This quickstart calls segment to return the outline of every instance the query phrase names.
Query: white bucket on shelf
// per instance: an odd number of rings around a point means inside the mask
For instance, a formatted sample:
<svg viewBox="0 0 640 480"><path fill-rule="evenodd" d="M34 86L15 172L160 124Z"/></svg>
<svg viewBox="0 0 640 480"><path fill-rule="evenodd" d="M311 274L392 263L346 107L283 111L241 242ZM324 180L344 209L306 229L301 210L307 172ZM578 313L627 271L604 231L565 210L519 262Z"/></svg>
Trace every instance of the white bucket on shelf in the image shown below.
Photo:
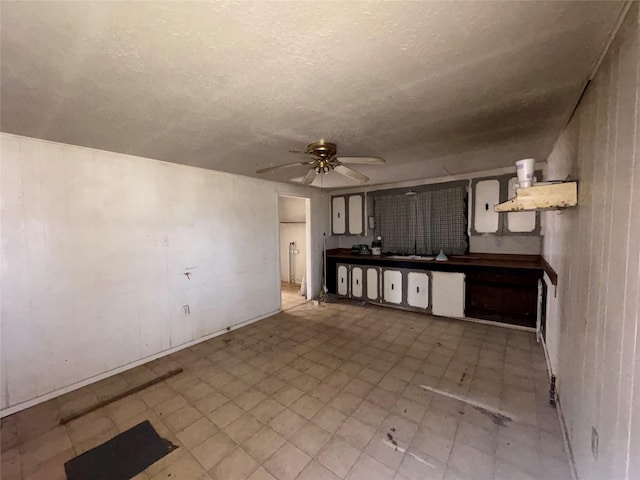
<svg viewBox="0 0 640 480"><path fill-rule="evenodd" d="M527 158L515 162L519 185L522 188L524 188L532 186L534 180L535 158Z"/></svg>

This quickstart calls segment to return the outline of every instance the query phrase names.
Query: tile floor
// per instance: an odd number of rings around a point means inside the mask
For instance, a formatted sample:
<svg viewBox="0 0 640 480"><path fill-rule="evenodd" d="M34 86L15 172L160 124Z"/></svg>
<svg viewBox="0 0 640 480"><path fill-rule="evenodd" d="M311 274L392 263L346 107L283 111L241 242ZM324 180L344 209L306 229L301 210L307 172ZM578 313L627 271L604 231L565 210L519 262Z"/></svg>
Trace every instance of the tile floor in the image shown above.
<svg viewBox="0 0 640 480"><path fill-rule="evenodd" d="M282 310L285 311L302 304L306 302L306 298L299 294L300 289L300 285L292 283L285 282L281 282L281 292Z"/></svg>
<svg viewBox="0 0 640 480"><path fill-rule="evenodd" d="M180 447L139 475L135 479L236 480L392 480L469 479L480 480L571 479L555 410L547 405L547 381L543 353L533 334L371 306L359 306L341 302L333 304L304 304L254 324L184 350L3 419L2 424L2 479L64 479L64 462L148 418L159 433ZM58 418L177 367L185 368L179 375L60 427ZM461 401L422 389L422 384L498 408L515 420L502 420Z"/></svg>

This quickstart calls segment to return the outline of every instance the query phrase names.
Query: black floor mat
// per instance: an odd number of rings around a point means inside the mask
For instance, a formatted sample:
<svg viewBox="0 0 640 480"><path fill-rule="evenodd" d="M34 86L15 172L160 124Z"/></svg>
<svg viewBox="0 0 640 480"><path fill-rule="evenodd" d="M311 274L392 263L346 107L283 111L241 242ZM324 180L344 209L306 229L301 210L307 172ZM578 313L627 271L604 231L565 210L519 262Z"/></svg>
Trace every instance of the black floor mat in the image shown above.
<svg viewBox="0 0 640 480"><path fill-rule="evenodd" d="M177 447L167 440L160 437L148 420L144 421L101 445L92 449L65 463L65 469L68 480L129 480L169 453Z"/></svg>

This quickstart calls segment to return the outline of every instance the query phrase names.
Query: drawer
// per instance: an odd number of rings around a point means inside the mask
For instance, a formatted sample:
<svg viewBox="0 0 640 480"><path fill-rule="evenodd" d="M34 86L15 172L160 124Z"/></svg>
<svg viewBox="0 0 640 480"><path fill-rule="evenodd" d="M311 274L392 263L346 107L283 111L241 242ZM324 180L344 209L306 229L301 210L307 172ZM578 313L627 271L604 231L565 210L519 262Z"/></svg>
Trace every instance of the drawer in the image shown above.
<svg viewBox="0 0 640 480"><path fill-rule="evenodd" d="M485 269L483 270L477 270L468 272L466 276L467 283L489 283L498 284L519 285L537 287L537 283L540 275L537 271L504 269Z"/></svg>

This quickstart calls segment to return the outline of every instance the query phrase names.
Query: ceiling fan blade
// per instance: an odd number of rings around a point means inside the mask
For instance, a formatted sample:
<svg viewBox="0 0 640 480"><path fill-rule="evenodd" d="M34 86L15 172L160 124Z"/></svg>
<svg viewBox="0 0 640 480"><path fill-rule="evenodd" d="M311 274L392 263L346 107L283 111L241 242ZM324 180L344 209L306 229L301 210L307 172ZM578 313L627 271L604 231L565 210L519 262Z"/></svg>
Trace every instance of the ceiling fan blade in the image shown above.
<svg viewBox="0 0 640 480"><path fill-rule="evenodd" d="M355 157L337 157L338 161L345 164L370 164L383 165L385 164L385 160L381 158L377 157L365 157L357 156Z"/></svg>
<svg viewBox="0 0 640 480"><path fill-rule="evenodd" d="M302 179L301 184L306 185L308 185L312 183L315 178L316 174L315 168L311 168Z"/></svg>
<svg viewBox="0 0 640 480"><path fill-rule="evenodd" d="M284 164L270 167L262 169L256 171L256 173L266 173L274 170L279 168L286 167L301 165L308 165L313 162L296 162L294 163Z"/></svg>
<svg viewBox="0 0 640 480"><path fill-rule="evenodd" d="M365 183L370 179L363 174L343 165L337 165L333 170L352 179L360 183Z"/></svg>

